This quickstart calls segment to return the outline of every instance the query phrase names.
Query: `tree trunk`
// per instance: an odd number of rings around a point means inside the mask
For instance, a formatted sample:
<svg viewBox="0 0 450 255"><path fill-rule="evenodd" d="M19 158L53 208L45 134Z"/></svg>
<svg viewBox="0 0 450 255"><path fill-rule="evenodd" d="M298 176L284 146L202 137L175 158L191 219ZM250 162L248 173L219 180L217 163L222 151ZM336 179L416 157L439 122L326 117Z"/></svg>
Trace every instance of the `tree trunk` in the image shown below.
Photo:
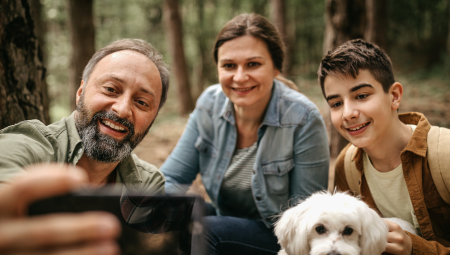
<svg viewBox="0 0 450 255"><path fill-rule="evenodd" d="M360 38L364 38L366 25L365 0L326 0L326 30L324 48L325 53L335 48L348 40Z"/></svg>
<svg viewBox="0 0 450 255"><path fill-rule="evenodd" d="M278 30L283 38L285 37L286 33L286 23L285 16L286 18L285 0L272 0L272 8L271 13L273 22L275 26Z"/></svg>
<svg viewBox="0 0 450 255"><path fill-rule="evenodd" d="M376 44L381 48L387 52L387 33L386 35L387 27L387 0L366 0L367 25L364 37L366 41L372 42Z"/></svg>
<svg viewBox="0 0 450 255"><path fill-rule="evenodd" d="M271 12L272 20L275 26L279 32L286 46L286 52L284 61L283 66L284 66L284 70L287 74L291 62L291 58L290 58L292 54L289 54L288 39L287 33L286 14L286 1L284 0L272 0L272 8Z"/></svg>
<svg viewBox="0 0 450 255"><path fill-rule="evenodd" d="M194 104L192 99L186 62L183 45L182 26L179 10L178 0L166 0L164 4L164 14L167 26L169 47L172 57L172 63L178 87L178 91L180 102L180 113L184 115L190 113L194 108Z"/></svg>
<svg viewBox="0 0 450 255"><path fill-rule="evenodd" d="M45 40L44 40L46 32L46 24L42 18L42 5L39 0L29 0L30 5L31 9L31 14L33 18L34 22L34 32L37 38L38 42L38 54L42 56L44 66L47 66L47 57L45 47ZM49 107L48 91L46 81L42 85L42 98L43 102L42 102L44 110L44 124L50 124ZM44 79L46 78L44 74Z"/></svg>
<svg viewBox="0 0 450 255"><path fill-rule="evenodd" d="M28 1L10 0L12 1L1 1L0 6L1 13L0 26L0 129L27 119L38 119L45 122L43 102L43 92L42 88L45 81L45 68L38 50L38 42L34 32L34 24L31 15Z"/></svg>
<svg viewBox="0 0 450 255"><path fill-rule="evenodd" d="M71 102L70 102L72 111L76 109L76 92L80 86L82 73L87 63L95 52L95 31L93 19L93 0L69 0L69 8L70 30L72 46L69 84L70 88L69 90Z"/></svg>
<svg viewBox="0 0 450 255"><path fill-rule="evenodd" d="M326 0L326 30L324 44L324 54L351 39L364 38L366 23L366 8L364 0ZM332 126L330 117L326 117L327 126L330 131L330 155L333 159L338 156L340 151L344 148L348 141L340 135L336 129Z"/></svg>
<svg viewBox="0 0 450 255"><path fill-rule="evenodd" d="M450 61L450 2L447 2L447 46L446 44L447 52L447 61Z"/></svg>
<svg viewBox="0 0 450 255"><path fill-rule="evenodd" d="M203 91L205 82L205 76L207 73L206 69L207 61L207 57L209 56L206 43L207 42L205 34L206 34L207 30L205 26L206 22L204 15L204 10L205 0L198 0L196 6L198 18L198 29L196 29L196 38L199 55L197 62L194 69L195 70L196 82L193 89L192 94L193 98L196 99L200 96Z"/></svg>

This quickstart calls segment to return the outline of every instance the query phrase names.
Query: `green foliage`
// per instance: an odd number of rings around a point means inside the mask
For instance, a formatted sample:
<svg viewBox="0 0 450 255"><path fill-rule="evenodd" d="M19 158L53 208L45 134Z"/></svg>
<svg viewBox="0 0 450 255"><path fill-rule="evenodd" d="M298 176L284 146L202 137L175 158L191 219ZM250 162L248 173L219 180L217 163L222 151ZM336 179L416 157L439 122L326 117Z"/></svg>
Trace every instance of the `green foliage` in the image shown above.
<svg viewBox="0 0 450 255"><path fill-rule="evenodd" d="M396 71L401 71L403 75L413 71L429 69L421 72L434 76L447 77L450 70L449 35L449 24L450 2L446 0L390 0L388 4L387 26L388 40L388 52L393 61ZM185 54L188 65L193 96L197 97L206 87L217 82L216 66L212 56L213 44L217 34L225 23L238 14L254 12L270 18L271 0L231 0L227 1L205 0L180 0L180 8L183 25ZM163 0L94 0L94 19L96 30L96 49L100 48L115 40L123 38L141 38L153 44L165 57L166 62L171 63L167 45L166 28L163 17ZM316 77L316 72L323 53L323 44L325 29L325 0L286 0L287 39L286 43L291 60L287 73L301 88L309 91ZM71 49L68 22L67 2L58 0L41 0L47 28L46 42L48 65L48 81L51 104L51 116L53 122L69 114L69 97L75 95L68 95L68 79ZM159 115L175 114L178 108L176 84L172 76L168 102ZM319 91L316 96L321 96Z"/></svg>
<svg viewBox="0 0 450 255"><path fill-rule="evenodd" d="M447 44L450 34L449 26L450 4L449 0L435 0L431 1L427 0L397 0L395 1L389 1L389 18L387 31L388 35L388 43L389 47L388 51L394 61L394 65L396 69L404 72L410 72L422 69L431 69L436 65L444 63L446 54L448 57Z"/></svg>
<svg viewBox="0 0 450 255"><path fill-rule="evenodd" d="M67 91L69 90L68 83L69 78L70 54L71 46L69 36L67 5L67 1L51 0L41 0L43 14L42 16L47 25L47 32L45 36L46 55L47 63L47 80L50 105L50 114L51 122L56 121L70 114L70 99Z"/></svg>

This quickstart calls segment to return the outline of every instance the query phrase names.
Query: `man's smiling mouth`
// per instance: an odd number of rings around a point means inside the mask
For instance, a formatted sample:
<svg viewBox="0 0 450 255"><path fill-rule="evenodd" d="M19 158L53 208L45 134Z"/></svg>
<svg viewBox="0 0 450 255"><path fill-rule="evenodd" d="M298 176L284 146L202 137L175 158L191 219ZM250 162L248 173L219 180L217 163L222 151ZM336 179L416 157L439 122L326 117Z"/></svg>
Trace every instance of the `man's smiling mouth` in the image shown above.
<svg viewBox="0 0 450 255"><path fill-rule="evenodd" d="M126 129L120 126L114 124L110 121L106 119L100 119L100 121L103 125L107 126L112 129L119 132L125 133L126 131Z"/></svg>
<svg viewBox="0 0 450 255"><path fill-rule="evenodd" d="M364 123L356 127L351 128L347 128L347 130L354 131L356 131L368 125L369 124L371 123L369 122L365 123Z"/></svg>

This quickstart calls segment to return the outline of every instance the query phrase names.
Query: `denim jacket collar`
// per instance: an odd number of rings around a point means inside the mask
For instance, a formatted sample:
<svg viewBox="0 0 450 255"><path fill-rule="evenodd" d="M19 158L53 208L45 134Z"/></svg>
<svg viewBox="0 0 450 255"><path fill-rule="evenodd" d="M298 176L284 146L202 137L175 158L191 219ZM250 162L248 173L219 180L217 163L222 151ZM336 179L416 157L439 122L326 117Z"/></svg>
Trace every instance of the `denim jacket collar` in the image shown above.
<svg viewBox="0 0 450 255"><path fill-rule="evenodd" d="M280 121L278 105L281 95L281 90L280 86L283 86L276 80L274 80L272 90L272 95L267 107L264 119L261 126L267 125L270 126L281 126ZM234 126L235 125L234 106L230 99L226 98L222 109L220 115L227 121Z"/></svg>

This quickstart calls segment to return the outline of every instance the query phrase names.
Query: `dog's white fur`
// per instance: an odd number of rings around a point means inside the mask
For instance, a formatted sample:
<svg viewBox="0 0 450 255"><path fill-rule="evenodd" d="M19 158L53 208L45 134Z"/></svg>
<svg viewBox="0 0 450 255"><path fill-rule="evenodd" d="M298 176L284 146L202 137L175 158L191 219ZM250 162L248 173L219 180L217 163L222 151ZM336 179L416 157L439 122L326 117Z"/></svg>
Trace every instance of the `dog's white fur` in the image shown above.
<svg viewBox="0 0 450 255"><path fill-rule="evenodd" d="M281 217L275 224L275 233L282 248L278 255L357 255L361 254L368 255L380 255L385 249L387 244L388 226L378 214L359 199L344 193L337 193L331 194L327 192L319 192L314 194L298 205L284 212ZM316 229L319 226L324 226L318 228L319 232L325 232L320 235ZM409 223L399 220L403 224L410 225ZM348 227L353 230L350 235ZM414 230L411 225L412 232Z"/></svg>

